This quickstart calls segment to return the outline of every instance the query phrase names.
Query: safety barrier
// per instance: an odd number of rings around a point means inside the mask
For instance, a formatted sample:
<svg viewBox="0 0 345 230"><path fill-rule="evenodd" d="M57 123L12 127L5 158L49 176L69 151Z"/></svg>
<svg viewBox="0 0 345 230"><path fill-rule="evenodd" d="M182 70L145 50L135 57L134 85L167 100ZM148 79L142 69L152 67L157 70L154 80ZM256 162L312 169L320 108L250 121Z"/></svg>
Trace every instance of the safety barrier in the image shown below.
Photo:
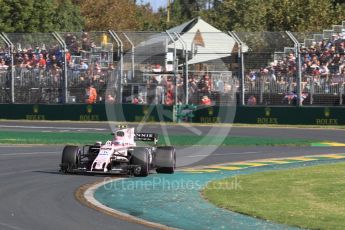
<svg viewBox="0 0 345 230"><path fill-rule="evenodd" d="M340 107L275 107L253 106L249 106L237 107L235 117L233 121L228 117L222 115L224 111L235 108L227 108L214 106L216 107L201 107L197 109L193 118L193 122L200 123L230 123L255 124L266 124L275 125L279 124L304 125L345 125L345 109Z"/></svg>
<svg viewBox="0 0 345 230"><path fill-rule="evenodd" d="M271 124L328 125L345 125L345 109L341 107L281 107L247 106L232 107L226 106L195 106L184 107L181 111L181 107L157 105L152 106L146 105L120 104L109 105L101 104L90 105L84 104L52 105L24 104L0 104L0 119L40 120L61 120L84 121L101 121L140 122L177 122L184 121L198 123L234 123L257 124ZM178 112L186 112L190 113L187 120L183 120L184 114L175 114ZM116 112L113 115L107 114L107 108ZM235 117L231 114L236 111Z"/></svg>
<svg viewBox="0 0 345 230"><path fill-rule="evenodd" d="M95 105L82 104L46 105L38 104L0 104L0 119L38 120L60 120L83 121L121 121L136 122L157 121L173 122L173 107L169 106L155 105L156 106L142 105L120 104L107 105L103 104L93 104ZM116 114L113 116L109 114L107 116L107 108L116 111ZM161 116L162 110L164 114L169 114L166 116Z"/></svg>

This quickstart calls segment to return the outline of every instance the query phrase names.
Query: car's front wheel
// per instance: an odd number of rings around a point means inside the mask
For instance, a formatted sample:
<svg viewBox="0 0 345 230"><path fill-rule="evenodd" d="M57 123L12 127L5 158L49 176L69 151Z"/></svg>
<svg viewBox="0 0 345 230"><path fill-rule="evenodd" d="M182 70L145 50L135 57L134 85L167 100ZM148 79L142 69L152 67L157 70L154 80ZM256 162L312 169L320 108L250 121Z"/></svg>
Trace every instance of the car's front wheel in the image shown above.
<svg viewBox="0 0 345 230"><path fill-rule="evenodd" d="M140 172L134 175L136 176L145 177L149 175L150 168L149 165L150 165L149 160L149 153L147 149L145 148L135 148L132 153L131 164L132 165L136 165L140 166Z"/></svg>
<svg viewBox="0 0 345 230"><path fill-rule="evenodd" d="M79 147L78 146L74 146L68 145L69 146L65 146L65 147L63 150L60 168L61 168L61 172L66 173L70 172L78 167L78 164L80 157L81 152Z"/></svg>
<svg viewBox="0 0 345 230"><path fill-rule="evenodd" d="M175 170L176 166L176 151L174 147L170 146L159 146L157 148L155 156L156 170L157 173L164 173L173 174Z"/></svg>

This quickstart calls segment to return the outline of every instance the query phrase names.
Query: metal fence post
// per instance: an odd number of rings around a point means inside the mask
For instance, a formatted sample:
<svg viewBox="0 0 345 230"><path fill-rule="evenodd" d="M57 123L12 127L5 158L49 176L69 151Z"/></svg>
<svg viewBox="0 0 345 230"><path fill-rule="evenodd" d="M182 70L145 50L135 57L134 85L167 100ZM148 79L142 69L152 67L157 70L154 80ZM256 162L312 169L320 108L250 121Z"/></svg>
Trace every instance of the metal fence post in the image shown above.
<svg viewBox="0 0 345 230"><path fill-rule="evenodd" d="M69 97L68 88L68 75L67 68L68 68L66 55L67 47L66 43L65 42L61 36L56 32L52 32L53 35L58 41L63 48L64 66L64 72L63 70L64 78L64 103L68 103L68 95Z"/></svg>
<svg viewBox="0 0 345 230"><path fill-rule="evenodd" d="M117 95L119 99L119 103L122 103L123 85L123 43L122 41L116 33L117 32L111 31L111 34L115 40L117 40L120 44L120 80L119 84L120 84L118 95Z"/></svg>
<svg viewBox="0 0 345 230"><path fill-rule="evenodd" d="M238 57L241 61L240 68L241 86L240 91L241 89L241 100L240 102L242 106L245 105L245 85L244 62L244 58L243 47L243 43L240 38L239 38L235 32L229 31L228 32L233 39L238 43L239 47L238 53Z"/></svg>
<svg viewBox="0 0 345 230"><path fill-rule="evenodd" d="M15 71L14 63L14 46L10 39L9 39L5 33L0 33L0 35L1 39L5 42L8 47L10 48L9 53L11 56L11 103L15 103L15 99L14 78L14 69Z"/></svg>
<svg viewBox="0 0 345 230"><path fill-rule="evenodd" d="M344 84L343 81L339 89L339 105L342 105L343 103L343 94L344 88Z"/></svg>
<svg viewBox="0 0 345 230"><path fill-rule="evenodd" d="M117 56L120 57L120 65L118 65L120 70L120 71L117 71L116 78L117 78L115 82L113 83L115 84L114 86L116 90L116 99L119 98L119 101L121 104L122 100L122 80L121 82L122 76L122 71L123 67L122 65L123 61L122 58L123 50L123 46L122 42L115 33L115 32L110 30L108 31L111 36L115 41L117 45L118 49ZM120 75L120 81L118 81L118 76ZM121 73L119 74L118 74L119 72ZM118 90L119 88L119 92Z"/></svg>
<svg viewBox="0 0 345 230"><path fill-rule="evenodd" d="M135 77L135 57L134 55L135 51L135 47L133 43L125 33L123 33L124 37L128 40L132 48L131 47L132 53L131 51L132 65L132 79L136 78Z"/></svg>
<svg viewBox="0 0 345 230"><path fill-rule="evenodd" d="M302 66L301 57L300 44L298 41L290 31L286 31L286 33L289 37L294 43L295 53L297 58L298 63L297 64L298 73L297 78L297 89L298 101L297 106L302 106L302 86L301 88L302 80Z"/></svg>
<svg viewBox="0 0 345 230"><path fill-rule="evenodd" d="M188 81L189 75L188 77L189 72L188 67L188 54L187 45L186 43L179 34L175 32L175 37L176 35L178 39L183 45L185 51L184 56L185 54L185 74L184 78L185 94L185 104L187 104L189 103L188 86Z"/></svg>
<svg viewBox="0 0 345 230"><path fill-rule="evenodd" d="M167 34L173 43L174 45L173 62L173 72L174 76L175 92L175 105L177 101L177 86L176 88L177 82L177 71L176 54L176 42L175 40L167 30L166 32Z"/></svg>
<svg viewBox="0 0 345 230"><path fill-rule="evenodd" d="M109 30L108 31L111 36L115 41L117 45L118 49L120 46L120 42L116 36L113 32L114 31ZM118 52L117 53L118 56L120 56L120 51L121 50L117 49Z"/></svg>

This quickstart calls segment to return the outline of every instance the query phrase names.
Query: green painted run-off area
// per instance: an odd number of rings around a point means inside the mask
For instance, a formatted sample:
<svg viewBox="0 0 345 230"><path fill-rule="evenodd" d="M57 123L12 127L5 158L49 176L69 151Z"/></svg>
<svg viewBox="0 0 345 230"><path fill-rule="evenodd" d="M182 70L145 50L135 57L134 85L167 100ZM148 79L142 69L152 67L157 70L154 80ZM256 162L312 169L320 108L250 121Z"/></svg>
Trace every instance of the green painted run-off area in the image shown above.
<svg viewBox="0 0 345 230"><path fill-rule="evenodd" d="M285 138L238 136L230 136L226 137L210 136L207 137L194 135L170 135L167 137L160 137L158 144L161 145L186 146L196 145L199 146L208 146L212 145L221 146L309 146L317 140ZM100 141L104 142L113 138L110 133L78 132L72 132L68 131L62 132L29 132L7 131L0 131L0 143L25 144L79 144L77 145L86 144L91 144Z"/></svg>

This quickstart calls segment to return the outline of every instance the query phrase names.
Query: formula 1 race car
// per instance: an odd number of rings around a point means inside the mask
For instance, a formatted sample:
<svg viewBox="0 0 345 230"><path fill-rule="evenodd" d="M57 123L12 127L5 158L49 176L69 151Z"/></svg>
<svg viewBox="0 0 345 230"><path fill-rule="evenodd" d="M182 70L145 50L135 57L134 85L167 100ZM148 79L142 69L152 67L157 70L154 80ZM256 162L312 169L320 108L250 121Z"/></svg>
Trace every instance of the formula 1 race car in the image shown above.
<svg viewBox="0 0 345 230"><path fill-rule="evenodd" d="M60 167L60 171L64 173L91 173L95 174L99 173L106 174L125 174L144 177L148 176L150 170L155 169L157 173L174 173L176 165L176 152L174 147L170 146L157 146L158 139L158 135L153 133L135 133L133 128L123 128L123 127L115 131L113 140L108 141L104 144L97 142L92 145L84 145L81 149L78 146L68 145L64 147ZM142 147L137 146L136 141L151 141L155 145Z"/></svg>

